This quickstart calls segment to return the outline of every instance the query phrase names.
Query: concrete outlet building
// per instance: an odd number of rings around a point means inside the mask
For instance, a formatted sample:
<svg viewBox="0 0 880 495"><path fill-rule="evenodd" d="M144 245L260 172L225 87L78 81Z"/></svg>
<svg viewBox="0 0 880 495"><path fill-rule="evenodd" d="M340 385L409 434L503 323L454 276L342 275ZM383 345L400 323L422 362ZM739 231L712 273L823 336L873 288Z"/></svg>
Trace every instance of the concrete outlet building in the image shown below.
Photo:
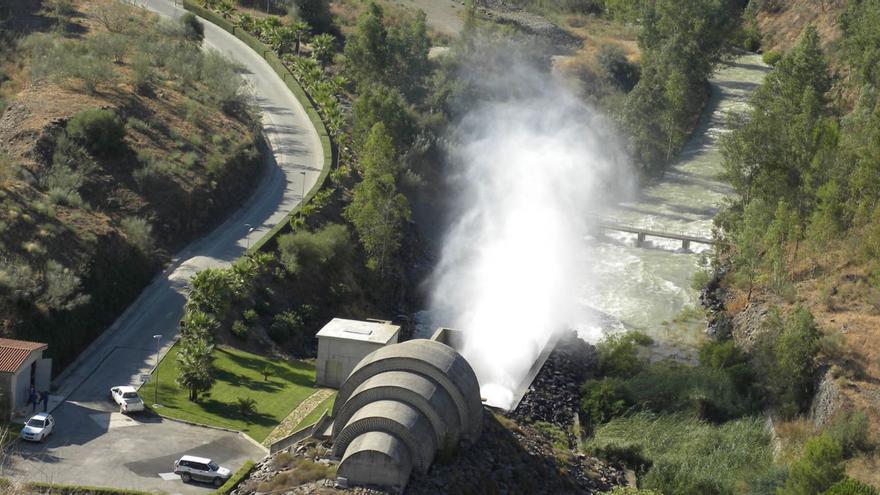
<svg viewBox="0 0 880 495"><path fill-rule="evenodd" d="M333 454L341 460L336 473L341 484L382 486L403 491L412 471L426 473L438 452L452 453L461 443L472 443L479 437L482 425L482 406L477 378L467 361L453 348L436 340L417 339L382 347L366 356L353 368L340 388L332 412Z"/></svg>
<svg viewBox="0 0 880 495"><path fill-rule="evenodd" d="M318 343L318 351L316 365L316 381L318 385L333 388L339 388L349 374L362 359L374 351L387 345L398 343L400 327L385 321L376 320L362 321L335 318L329 322L317 333Z"/></svg>

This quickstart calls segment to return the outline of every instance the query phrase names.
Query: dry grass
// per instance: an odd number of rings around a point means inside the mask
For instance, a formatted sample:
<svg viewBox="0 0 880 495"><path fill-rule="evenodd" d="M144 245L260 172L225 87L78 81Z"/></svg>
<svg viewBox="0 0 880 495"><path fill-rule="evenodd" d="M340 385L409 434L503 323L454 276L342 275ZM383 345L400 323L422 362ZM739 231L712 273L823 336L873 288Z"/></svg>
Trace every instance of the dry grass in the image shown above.
<svg viewBox="0 0 880 495"><path fill-rule="evenodd" d="M811 24L815 25L826 48L840 38L840 32L836 20L846 7L847 0L787 0L777 3L783 6L776 12L763 12L758 15L758 24L765 37L763 51L773 50L785 52L795 45L803 29Z"/></svg>

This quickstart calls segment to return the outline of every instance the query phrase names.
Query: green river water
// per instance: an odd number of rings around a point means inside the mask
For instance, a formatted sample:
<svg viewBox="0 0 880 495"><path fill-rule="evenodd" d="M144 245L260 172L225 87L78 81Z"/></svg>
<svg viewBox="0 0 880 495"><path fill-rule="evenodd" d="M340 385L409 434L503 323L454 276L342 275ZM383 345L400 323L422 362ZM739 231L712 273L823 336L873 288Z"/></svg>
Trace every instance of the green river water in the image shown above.
<svg viewBox="0 0 880 495"><path fill-rule="evenodd" d="M663 344L656 348L661 353L685 358L692 354L693 345L703 338L705 322L701 316L682 318L684 309L698 307L698 292L691 288L692 277L705 261L704 252L710 247L692 243L690 253L680 252L681 242L648 237L642 247L635 247L635 234L609 232L595 239L584 262L590 263L593 278L580 295L580 303L605 315L600 323L585 323L578 330L583 338L595 342L604 330L639 329ZM682 233L711 238L712 220L724 198L731 193L730 187L719 179L722 169L718 138L723 134L729 113L746 111L750 94L759 86L769 69L756 53L738 57L732 65L721 67L712 79L712 94L700 123L682 153L680 160L671 166L661 180L640 190L633 201L622 204L610 214L610 221L665 232Z"/></svg>

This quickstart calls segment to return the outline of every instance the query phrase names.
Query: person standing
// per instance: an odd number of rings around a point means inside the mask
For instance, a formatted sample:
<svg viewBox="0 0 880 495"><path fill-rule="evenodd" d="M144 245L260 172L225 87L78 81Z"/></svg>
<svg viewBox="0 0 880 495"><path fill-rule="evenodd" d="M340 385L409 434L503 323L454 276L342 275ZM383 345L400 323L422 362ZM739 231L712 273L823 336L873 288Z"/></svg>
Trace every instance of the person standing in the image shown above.
<svg viewBox="0 0 880 495"><path fill-rule="evenodd" d="M49 393L48 391L44 391L40 393L40 398L43 404L43 412L47 412L48 406L49 397Z"/></svg>

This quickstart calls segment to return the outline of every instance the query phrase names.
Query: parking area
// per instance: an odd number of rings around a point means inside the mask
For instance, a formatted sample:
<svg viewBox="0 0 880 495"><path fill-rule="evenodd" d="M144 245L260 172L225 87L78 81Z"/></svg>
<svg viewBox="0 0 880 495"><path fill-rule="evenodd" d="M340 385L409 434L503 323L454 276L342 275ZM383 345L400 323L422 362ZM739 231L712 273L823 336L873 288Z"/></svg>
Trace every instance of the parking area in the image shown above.
<svg viewBox="0 0 880 495"><path fill-rule="evenodd" d="M210 492L213 487L196 483L186 484L171 473L174 461L185 453L210 458L234 472L247 460L259 460L265 455L265 451L237 433L201 427L163 419L149 412L123 415L110 396L111 386L136 382L136 378L149 367L140 356L144 351L130 348L117 348L76 389L69 397L52 412L56 422L54 433L42 443L17 442L9 447L0 464L0 476L25 481L122 488L173 494L197 494ZM148 402L153 397L143 397Z"/></svg>
<svg viewBox="0 0 880 495"><path fill-rule="evenodd" d="M58 424L56 432L42 444L19 442L11 447L2 463L2 476L31 481L124 488L175 494L206 493L214 489L210 485L195 483L185 484L171 473L173 462L182 455L189 454L211 458L223 466L235 471L248 459L261 459L265 452L238 434L173 422L150 415L128 417L116 412L108 400L105 409L69 402L65 403L53 413Z"/></svg>

